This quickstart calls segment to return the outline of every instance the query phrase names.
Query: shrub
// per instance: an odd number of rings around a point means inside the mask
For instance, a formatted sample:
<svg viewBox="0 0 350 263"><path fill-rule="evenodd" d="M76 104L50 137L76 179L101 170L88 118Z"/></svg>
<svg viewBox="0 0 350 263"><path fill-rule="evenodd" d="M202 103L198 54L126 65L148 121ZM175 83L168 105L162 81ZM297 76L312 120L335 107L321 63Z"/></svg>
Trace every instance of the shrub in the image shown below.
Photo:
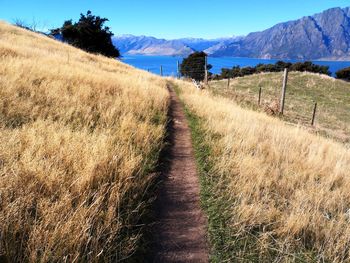
<svg viewBox="0 0 350 263"><path fill-rule="evenodd" d="M247 75L251 75L256 73L269 72L278 72L283 71L286 67L292 71L297 71L304 72L304 71L322 74L331 75L331 73L328 66L322 66L314 64L310 61L293 63L281 61L278 61L274 64L259 64L254 67L246 67L240 68L240 66L235 66L231 69L223 68L221 74L219 78L223 79L228 78L242 77Z"/></svg>
<svg viewBox="0 0 350 263"><path fill-rule="evenodd" d="M336 77L339 79L350 80L350 67L346 68L340 70L336 72Z"/></svg>
<svg viewBox="0 0 350 263"><path fill-rule="evenodd" d="M298 62L292 65L290 68L292 71L296 71L305 72L305 71L310 72L322 74L329 75L331 75L330 71L328 66L322 66L314 64L310 61L305 61L307 62Z"/></svg>

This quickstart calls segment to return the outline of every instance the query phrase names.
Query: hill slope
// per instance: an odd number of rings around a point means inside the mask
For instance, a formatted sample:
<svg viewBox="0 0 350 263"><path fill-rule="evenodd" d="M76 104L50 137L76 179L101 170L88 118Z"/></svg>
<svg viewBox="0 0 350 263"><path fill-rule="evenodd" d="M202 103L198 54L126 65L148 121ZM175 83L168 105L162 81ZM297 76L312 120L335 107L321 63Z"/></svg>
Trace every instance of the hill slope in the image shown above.
<svg viewBox="0 0 350 263"><path fill-rule="evenodd" d="M348 190L350 186L350 150L342 144L311 134L302 128L291 126L275 118L239 107L231 99L213 95L208 91L196 89L193 84L177 81L180 96L187 108L191 122L196 154L202 178L202 201L209 217L209 233L212 249L212 262L349 262L350 228L349 224L350 194Z"/></svg>
<svg viewBox="0 0 350 263"><path fill-rule="evenodd" d="M279 24L265 31L252 33L238 41L233 42L228 45L219 45L206 51L213 56L226 56L243 57L266 58L293 59L325 59L332 60L336 59L345 60L350 58L350 8L333 8L312 16L304 17L298 20Z"/></svg>
<svg viewBox="0 0 350 263"><path fill-rule="evenodd" d="M143 232L142 219L149 200L149 190L154 178L154 169L164 136L168 98L164 80L111 59L87 53L43 36L0 22L0 141L0 261L21 262L59 262L63 261L108 262L128 258L136 252Z"/></svg>
<svg viewBox="0 0 350 263"><path fill-rule="evenodd" d="M288 122L309 127L312 131L348 144L350 143L350 83L322 75L304 72L290 72L289 75L286 96L285 113L282 119ZM240 78L231 79L229 88L227 85L227 80L219 81L211 81L210 88L215 94L219 94L225 97L232 98L235 102L253 109L266 110L274 104L279 103L283 77L283 72L278 73L269 73L257 74ZM319 103L316 115L316 123L315 127L310 127L314 104L315 102ZM261 107L257 107L259 90L260 86L262 88Z"/></svg>

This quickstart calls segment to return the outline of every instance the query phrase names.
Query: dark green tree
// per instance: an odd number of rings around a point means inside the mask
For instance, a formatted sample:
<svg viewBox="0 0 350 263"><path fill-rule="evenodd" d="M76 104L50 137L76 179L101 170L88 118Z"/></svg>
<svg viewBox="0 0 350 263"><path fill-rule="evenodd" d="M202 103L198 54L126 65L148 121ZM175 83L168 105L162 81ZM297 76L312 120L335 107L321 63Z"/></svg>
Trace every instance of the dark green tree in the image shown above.
<svg viewBox="0 0 350 263"><path fill-rule="evenodd" d="M254 67L244 67L243 69L242 67L240 71L242 76L251 75L256 73L256 68Z"/></svg>
<svg viewBox="0 0 350 263"><path fill-rule="evenodd" d="M222 79L233 78L240 77L242 76L241 71L241 70L240 66L235 66L233 67L231 68L233 69L223 68L221 70L221 77Z"/></svg>
<svg viewBox="0 0 350 263"><path fill-rule="evenodd" d="M232 78L232 71L230 69L226 68L222 68L221 71L221 78L223 79Z"/></svg>
<svg viewBox="0 0 350 263"><path fill-rule="evenodd" d="M241 71L241 70L240 66L234 66L233 68L232 66L231 75L230 77L233 78L240 77L242 76Z"/></svg>
<svg viewBox="0 0 350 263"><path fill-rule="evenodd" d="M350 81L350 67L346 68L340 70L336 72L336 76L338 79L342 79L345 80Z"/></svg>
<svg viewBox="0 0 350 263"><path fill-rule="evenodd" d="M191 78L197 81L203 81L205 77L205 59L206 61L207 54L203 52L196 52L191 54L186 58L184 59L180 66L180 72L182 76ZM207 70L211 70L212 66L208 64L207 66Z"/></svg>
<svg viewBox="0 0 350 263"><path fill-rule="evenodd" d="M119 57L120 55L119 51L113 44L111 38L113 35L109 27L103 26L109 19L98 16L92 15L91 11L88 11L86 15L81 14L78 22L74 23L73 24L72 20L65 21L62 27L58 29L51 30L51 32L56 34L60 33L65 41L77 47L92 53L98 53L110 57Z"/></svg>
<svg viewBox="0 0 350 263"><path fill-rule="evenodd" d="M292 63L288 62L281 61L277 61L275 64L275 71L277 72L282 71L286 68L288 68L289 69L292 65Z"/></svg>

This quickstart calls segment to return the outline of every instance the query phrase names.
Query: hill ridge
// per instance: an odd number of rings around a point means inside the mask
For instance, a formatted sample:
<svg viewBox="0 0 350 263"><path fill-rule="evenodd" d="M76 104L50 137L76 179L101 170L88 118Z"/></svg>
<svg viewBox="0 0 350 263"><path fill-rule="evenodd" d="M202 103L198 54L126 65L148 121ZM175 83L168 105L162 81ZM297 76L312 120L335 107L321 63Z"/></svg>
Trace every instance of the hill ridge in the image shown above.
<svg viewBox="0 0 350 263"><path fill-rule="evenodd" d="M302 59L319 60L323 59L330 60L345 60L350 58L350 16L349 7L344 8L336 7L324 11L310 16L305 16L300 19L279 23L274 26L262 31L250 33L245 37L238 41L231 43L227 46L212 48L206 51L213 56L225 56L248 57L271 59Z"/></svg>

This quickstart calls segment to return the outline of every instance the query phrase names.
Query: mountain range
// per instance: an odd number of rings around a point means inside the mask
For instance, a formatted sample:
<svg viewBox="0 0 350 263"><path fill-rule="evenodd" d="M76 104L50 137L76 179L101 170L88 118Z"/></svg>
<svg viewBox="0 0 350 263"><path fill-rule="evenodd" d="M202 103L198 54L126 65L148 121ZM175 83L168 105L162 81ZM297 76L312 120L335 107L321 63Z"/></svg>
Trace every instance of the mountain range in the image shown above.
<svg viewBox="0 0 350 263"><path fill-rule="evenodd" d="M137 55L157 55L186 56L195 51L204 51L211 56L251 57L256 58L292 59L329 60L346 60L350 59L350 7L345 8L333 8L312 16L307 16L297 20L278 24L264 31L251 33L243 37L236 37L215 39L209 40L198 38L187 38L172 40L158 39L153 37L125 35L113 37L113 42L120 50L122 54Z"/></svg>
<svg viewBox="0 0 350 263"><path fill-rule="evenodd" d="M172 40L160 39L150 36L121 35L122 36L117 36L112 39L114 45L119 49L122 54L131 55L157 55L180 56L186 56L196 51L202 51L217 45L221 43L226 43L228 44L233 42L239 40L239 37L224 38L214 39L209 40L200 38L185 38Z"/></svg>

